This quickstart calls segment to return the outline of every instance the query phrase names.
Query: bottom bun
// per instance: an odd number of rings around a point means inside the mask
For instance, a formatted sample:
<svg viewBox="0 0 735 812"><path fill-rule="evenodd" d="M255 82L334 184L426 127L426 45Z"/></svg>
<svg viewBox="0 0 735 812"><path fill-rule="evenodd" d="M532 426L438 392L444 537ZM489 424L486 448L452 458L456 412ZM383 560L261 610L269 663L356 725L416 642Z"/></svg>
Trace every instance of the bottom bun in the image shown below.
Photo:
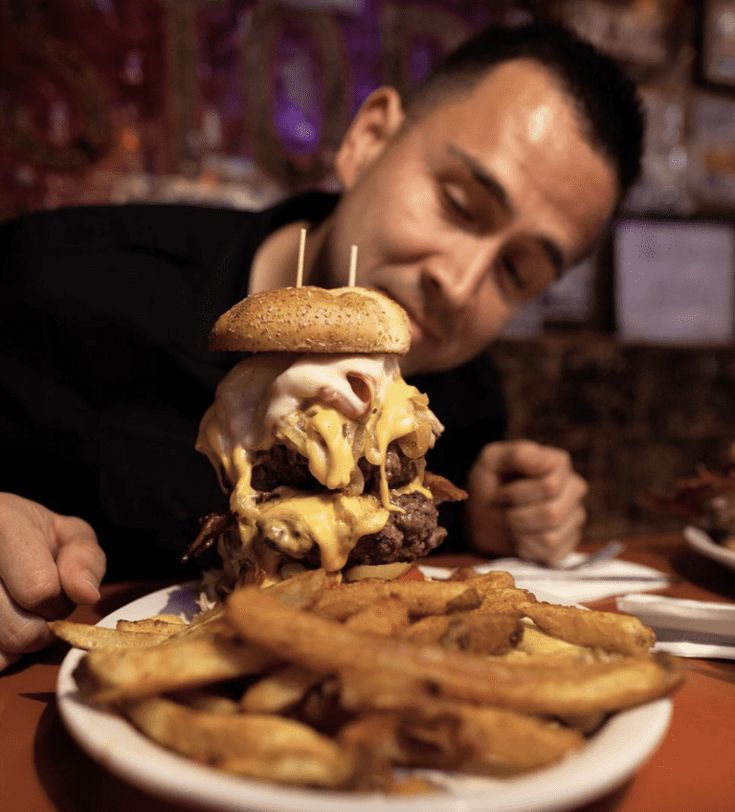
<svg viewBox="0 0 735 812"><path fill-rule="evenodd" d="M393 562L391 563L372 565L363 564L354 566L348 569L343 572L343 578L348 581L356 581L368 579L394 580L408 571L414 564L414 562Z"/></svg>

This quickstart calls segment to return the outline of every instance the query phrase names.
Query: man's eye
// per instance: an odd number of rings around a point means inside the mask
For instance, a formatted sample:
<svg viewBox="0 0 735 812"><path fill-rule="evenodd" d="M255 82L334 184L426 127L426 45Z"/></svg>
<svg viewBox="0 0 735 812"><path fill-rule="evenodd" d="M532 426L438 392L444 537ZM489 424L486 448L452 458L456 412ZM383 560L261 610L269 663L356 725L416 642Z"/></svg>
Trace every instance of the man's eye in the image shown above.
<svg viewBox="0 0 735 812"><path fill-rule="evenodd" d="M513 261L507 258L503 258L501 261L501 266L512 283L515 288L522 291L525 287L525 283L523 278L517 267Z"/></svg>
<svg viewBox="0 0 735 812"><path fill-rule="evenodd" d="M474 223L474 218L471 212L449 191L445 188L442 188L441 193L443 203L452 216L461 221L468 224Z"/></svg>

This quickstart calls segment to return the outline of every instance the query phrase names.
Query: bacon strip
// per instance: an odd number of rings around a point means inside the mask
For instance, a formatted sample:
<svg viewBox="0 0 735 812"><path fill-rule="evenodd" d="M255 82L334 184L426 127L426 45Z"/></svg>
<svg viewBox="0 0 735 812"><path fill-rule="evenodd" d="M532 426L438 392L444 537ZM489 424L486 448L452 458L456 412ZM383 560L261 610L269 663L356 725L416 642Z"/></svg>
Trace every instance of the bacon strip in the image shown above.
<svg viewBox="0 0 735 812"><path fill-rule="evenodd" d="M375 382L360 372L352 372L347 375L347 379L354 393L361 402L359 412L352 403L340 393L326 387L320 388L316 397L318 401L337 410L350 419L357 420L365 416L370 408L374 397Z"/></svg>
<svg viewBox="0 0 735 812"><path fill-rule="evenodd" d="M213 513L207 514L200 519L200 531L194 540L188 547L182 556L181 563L185 564L193 558L198 557L213 546L219 537L230 524L234 522L234 514L229 512L224 514Z"/></svg>
<svg viewBox="0 0 735 812"><path fill-rule="evenodd" d="M453 502L462 501L468 498L468 493L464 490L456 486L448 479L440 475L426 471L424 475L424 486L430 490L435 501L438 504L449 501Z"/></svg>

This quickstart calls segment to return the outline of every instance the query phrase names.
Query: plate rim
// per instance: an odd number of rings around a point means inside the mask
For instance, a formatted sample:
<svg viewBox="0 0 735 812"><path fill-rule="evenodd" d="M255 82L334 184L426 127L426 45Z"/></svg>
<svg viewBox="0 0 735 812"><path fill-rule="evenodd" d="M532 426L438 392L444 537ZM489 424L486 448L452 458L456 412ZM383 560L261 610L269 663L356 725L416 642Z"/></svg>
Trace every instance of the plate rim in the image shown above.
<svg viewBox="0 0 735 812"><path fill-rule="evenodd" d="M468 785L477 784L479 788L429 797L395 798L377 793L355 794L286 787L228 774L178 755L151 741L120 716L83 703L73 683L72 671L85 652L72 647L62 662L56 685L57 706L65 726L78 745L97 763L123 780L157 797L185 801L200 807L223 812L246 809L273 812L450 812L479 812L488 808L489 801L494 812L533 812L539 809L539 792L555 786L556 794L542 801L544 812L560 812L601 797L630 778L656 750L669 728L673 706L671 698L665 697L618 713L607 722L601 730L589 739L581 751L550 767L506 779L463 778ZM109 627L122 617L135 619L160 612L174 595L195 599L195 581L165 587L143 596L106 615L97 625ZM618 740L618 759L614 769L601 779L590 780L591 770L583 769L606 759L596 753ZM130 750L114 751L108 732L99 732L100 721L123 736L123 744L134 745ZM164 769L152 768L145 753L160 759ZM636 736L630 735L635 726Z"/></svg>

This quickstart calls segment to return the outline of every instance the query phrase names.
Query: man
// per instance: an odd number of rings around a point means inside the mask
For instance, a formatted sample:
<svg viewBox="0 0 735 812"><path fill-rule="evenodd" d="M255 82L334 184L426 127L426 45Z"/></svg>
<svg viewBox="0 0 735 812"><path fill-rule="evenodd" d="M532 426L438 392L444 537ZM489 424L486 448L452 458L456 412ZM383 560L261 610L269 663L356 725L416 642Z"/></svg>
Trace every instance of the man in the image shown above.
<svg viewBox="0 0 735 812"><path fill-rule="evenodd" d="M432 406L447 427L431 466L467 486L466 538L469 545L487 554L508 552L553 564L577 545L583 524L586 483L572 470L567 453L528 441L499 442L503 420L494 374L482 351L514 313L588 252L638 172L643 122L634 89L611 62L556 27L489 30L463 47L404 104L394 89L381 87L367 99L347 133L336 157L336 171L344 190L340 200L314 195L288 202L264 214L171 207L102 208L40 215L5 226L0 241L3 292L0 320L14 346L0 358L0 437L5 437L1 489L14 492L0 496L0 667L49 641L44 619L59 615L72 604L94 602L106 564L95 529L117 574L149 574L157 543L152 527L181 541L172 530L212 508L213 482L205 460L194 461L193 435L218 379L231 360L206 353L206 332L216 316L248 292L294 284L299 228L310 228L304 280L328 286L346 283L350 245L359 245L358 283L384 290L408 310L414 338L402 372L429 394ZM157 557L171 572L172 552Z"/></svg>

